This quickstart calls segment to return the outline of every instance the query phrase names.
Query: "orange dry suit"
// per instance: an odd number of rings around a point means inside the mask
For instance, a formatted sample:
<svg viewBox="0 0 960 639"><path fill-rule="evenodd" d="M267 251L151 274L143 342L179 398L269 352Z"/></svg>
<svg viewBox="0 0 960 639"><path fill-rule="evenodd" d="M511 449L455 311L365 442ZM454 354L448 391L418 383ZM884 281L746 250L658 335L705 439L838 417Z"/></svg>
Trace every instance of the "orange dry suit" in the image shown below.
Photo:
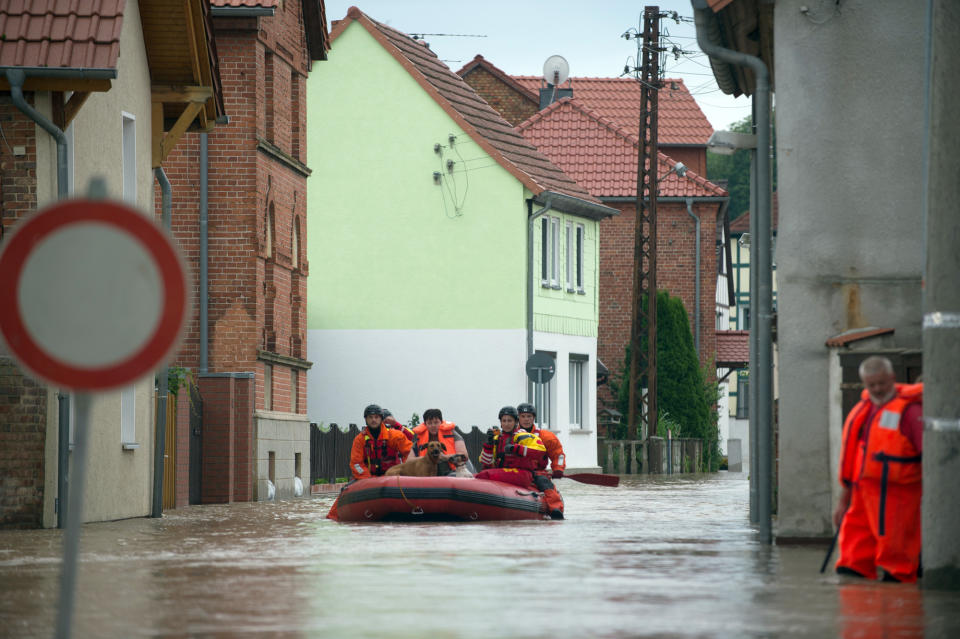
<svg viewBox="0 0 960 639"><path fill-rule="evenodd" d="M544 493L544 498L550 511L558 510L562 513L564 509L564 503L550 476L561 476L566 467L563 449L558 437L551 431L533 428L531 432L540 437L546 449L546 455L541 462L540 467L535 470L534 481L538 489ZM549 461L552 472L546 470Z"/></svg>
<svg viewBox="0 0 960 639"><path fill-rule="evenodd" d="M401 431L387 427L381 426L378 433L375 437L368 428L364 428L354 439L351 451L350 465L352 474L355 479L360 479L382 475L391 467L402 462L412 449L412 444Z"/></svg>
<svg viewBox="0 0 960 639"><path fill-rule="evenodd" d="M484 443L479 460L483 469L477 474L476 478L506 482L525 488L535 487L533 471L537 469L546 457L546 449L539 437L517 427L512 433L506 433L499 430L494 431L493 442Z"/></svg>
<svg viewBox="0 0 960 639"><path fill-rule="evenodd" d="M921 454L901 431L900 422L910 404L922 403L922 384L896 384L896 396L883 406L874 407L866 390L862 392L861 401L850 411L843 428L839 478L844 485L851 487L851 500L840 527L838 540L840 549L836 568L845 568L875 580L878 566L898 581L914 582L917 576L921 546L921 521L922 475Z"/></svg>
<svg viewBox="0 0 960 639"><path fill-rule="evenodd" d="M442 421L438 429L437 436L438 440L443 446L444 454L449 455L456 455L454 430L456 426L453 422ZM420 457L421 451L425 450L430 439L430 434L426 424L420 424L413 429L415 439L414 444L414 454ZM448 468L438 472L444 475L447 470L451 472L456 471L456 465L452 462L447 462Z"/></svg>

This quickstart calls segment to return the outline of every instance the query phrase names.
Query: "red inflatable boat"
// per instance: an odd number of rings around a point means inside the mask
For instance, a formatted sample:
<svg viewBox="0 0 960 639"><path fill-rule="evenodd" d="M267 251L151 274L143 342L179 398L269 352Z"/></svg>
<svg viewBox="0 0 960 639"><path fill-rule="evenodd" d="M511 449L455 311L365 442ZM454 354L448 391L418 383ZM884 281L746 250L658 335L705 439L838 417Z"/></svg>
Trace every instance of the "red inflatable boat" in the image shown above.
<svg viewBox="0 0 960 639"><path fill-rule="evenodd" d="M474 521L541 519L545 517L541 493L497 481L449 476L436 477L383 476L355 481L343 489L327 517L341 522L382 521L462 520Z"/></svg>

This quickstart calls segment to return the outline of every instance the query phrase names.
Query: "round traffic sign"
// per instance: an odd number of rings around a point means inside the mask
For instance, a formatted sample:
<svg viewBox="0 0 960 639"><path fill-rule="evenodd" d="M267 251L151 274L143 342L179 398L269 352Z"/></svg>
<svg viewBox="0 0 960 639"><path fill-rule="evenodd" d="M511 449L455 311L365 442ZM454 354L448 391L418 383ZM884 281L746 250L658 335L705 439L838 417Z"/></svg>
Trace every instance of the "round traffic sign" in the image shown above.
<svg viewBox="0 0 960 639"><path fill-rule="evenodd" d="M170 239L151 219L125 204L104 200L64 200L38 212L21 222L0 250L0 333L11 354L34 375L58 386L77 391L99 391L125 386L156 368L176 347L188 312L187 277L180 256Z"/></svg>
<svg viewBox="0 0 960 639"><path fill-rule="evenodd" d="M551 380L554 375L556 366L554 358L547 353L537 352L530 356L526 363L525 369L528 377L532 382L545 383Z"/></svg>

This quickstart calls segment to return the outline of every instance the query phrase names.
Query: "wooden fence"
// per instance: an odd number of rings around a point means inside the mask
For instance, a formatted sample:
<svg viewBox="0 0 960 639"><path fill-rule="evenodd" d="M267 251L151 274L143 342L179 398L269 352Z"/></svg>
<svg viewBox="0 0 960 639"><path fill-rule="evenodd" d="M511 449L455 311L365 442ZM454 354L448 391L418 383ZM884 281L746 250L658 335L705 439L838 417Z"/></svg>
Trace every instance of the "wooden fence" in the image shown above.
<svg viewBox="0 0 960 639"><path fill-rule="evenodd" d="M703 459L703 440L692 438L680 438L666 439L659 437L652 437L647 440L610 440L598 437L598 461L606 473L621 474L667 474L704 472Z"/></svg>
<svg viewBox="0 0 960 639"><path fill-rule="evenodd" d="M318 478L323 483L335 483L348 480L351 476L349 465L350 452L354 438L359 434L360 430L356 424L349 424L345 429L334 423L321 429L317 424L311 424L311 446L310 450L311 484L317 483ZM464 439L470 459L475 466L479 467L478 460L482 445L486 437L486 429L482 430L475 425L466 433L458 426L455 431Z"/></svg>

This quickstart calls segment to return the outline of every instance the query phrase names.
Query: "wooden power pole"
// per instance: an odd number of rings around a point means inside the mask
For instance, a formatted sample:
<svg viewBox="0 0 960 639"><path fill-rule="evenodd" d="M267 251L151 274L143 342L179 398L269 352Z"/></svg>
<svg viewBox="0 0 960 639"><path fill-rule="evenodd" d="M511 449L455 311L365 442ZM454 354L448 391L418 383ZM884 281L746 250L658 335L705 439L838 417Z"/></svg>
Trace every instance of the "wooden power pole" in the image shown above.
<svg viewBox="0 0 960 639"><path fill-rule="evenodd" d="M646 6L644 13L644 25L641 43L642 54L637 57L643 60L639 72L641 87L641 108L639 122L639 135L634 260L634 280L632 306L631 351L628 420L628 438L634 440L655 435L657 422L656 286L657 256L656 238L657 232L658 105L659 71L659 6ZM646 378L646 391L642 392L640 387L642 378ZM644 337L647 343L645 351L641 352ZM641 396L637 402L638 392Z"/></svg>

